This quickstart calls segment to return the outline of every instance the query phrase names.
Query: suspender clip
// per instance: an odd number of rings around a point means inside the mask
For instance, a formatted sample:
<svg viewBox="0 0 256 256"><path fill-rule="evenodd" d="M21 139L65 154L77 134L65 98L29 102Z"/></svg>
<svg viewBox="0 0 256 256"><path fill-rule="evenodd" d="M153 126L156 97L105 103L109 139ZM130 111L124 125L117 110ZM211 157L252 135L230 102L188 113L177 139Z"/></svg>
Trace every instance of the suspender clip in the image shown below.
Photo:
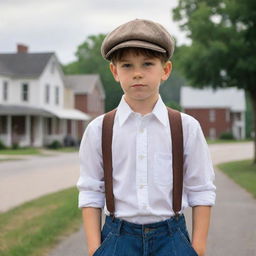
<svg viewBox="0 0 256 256"><path fill-rule="evenodd" d="M114 213L110 213L110 217L112 218L112 223L114 221L115 217Z"/></svg>
<svg viewBox="0 0 256 256"><path fill-rule="evenodd" d="M176 221L179 219L180 215L180 213L178 212L176 212L174 218L175 216Z"/></svg>

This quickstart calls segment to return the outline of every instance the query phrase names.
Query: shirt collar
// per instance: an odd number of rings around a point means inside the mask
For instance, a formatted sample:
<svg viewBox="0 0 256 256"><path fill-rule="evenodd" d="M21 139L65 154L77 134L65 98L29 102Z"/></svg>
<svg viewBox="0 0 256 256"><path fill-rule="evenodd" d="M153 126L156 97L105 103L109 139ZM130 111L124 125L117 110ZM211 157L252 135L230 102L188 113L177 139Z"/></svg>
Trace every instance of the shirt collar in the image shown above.
<svg viewBox="0 0 256 256"><path fill-rule="evenodd" d="M152 114L165 126L167 126L168 122L168 115L166 106L162 100L161 96L159 93L159 97L152 111ZM117 108L117 114L119 122L119 124L121 127L132 113L135 113L128 104L125 100L124 96L123 94L120 102Z"/></svg>

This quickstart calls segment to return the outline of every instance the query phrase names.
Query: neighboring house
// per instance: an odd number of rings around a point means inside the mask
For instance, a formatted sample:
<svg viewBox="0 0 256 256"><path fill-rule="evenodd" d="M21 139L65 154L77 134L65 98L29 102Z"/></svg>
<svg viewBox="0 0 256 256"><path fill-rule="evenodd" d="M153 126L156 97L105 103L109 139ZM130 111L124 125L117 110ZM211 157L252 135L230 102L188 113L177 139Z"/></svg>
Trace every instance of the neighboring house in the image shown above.
<svg viewBox="0 0 256 256"><path fill-rule="evenodd" d="M74 95L74 107L79 110L90 115L93 118L100 115L104 113L105 109L105 94L103 86L100 79L100 76L96 74L92 74L88 75L66 75L64 80L66 88L72 91ZM85 128L85 123L81 121L78 124L78 136L81 137Z"/></svg>
<svg viewBox="0 0 256 256"><path fill-rule="evenodd" d="M87 122L91 120L90 115L74 108L75 102L72 91L65 87L63 73L57 57L53 52L45 53L28 53L28 48L23 45L17 45L17 53L4 54L0 54L0 139L5 145L10 146L16 143L22 146L34 146L38 147L49 144L55 140L62 142L65 137L69 136L76 140L80 139L77 132L79 122ZM70 99L66 105L63 100Z"/></svg>
<svg viewBox="0 0 256 256"><path fill-rule="evenodd" d="M180 103L183 108L184 112L196 118L200 122L204 135L209 138L214 139L219 138L220 135L225 132L231 132L236 139L245 139L245 115L246 107L245 94L244 90L239 89L235 88L225 88L214 90L212 88L198 89L190 87L181 87L181 103Z"/></svg>

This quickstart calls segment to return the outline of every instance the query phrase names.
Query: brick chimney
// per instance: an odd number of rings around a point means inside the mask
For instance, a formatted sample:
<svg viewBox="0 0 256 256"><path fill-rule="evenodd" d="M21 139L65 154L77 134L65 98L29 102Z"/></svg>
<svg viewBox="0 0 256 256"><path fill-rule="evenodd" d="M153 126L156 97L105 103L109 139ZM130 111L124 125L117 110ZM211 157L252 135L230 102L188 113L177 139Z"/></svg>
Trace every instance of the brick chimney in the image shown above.
<svg viewBox="0 0 256 256"><path fill-rule="evenodd" d="M27 46L23 44L17 44L17 53L27 53L28 51L28 46Z"/></svg>

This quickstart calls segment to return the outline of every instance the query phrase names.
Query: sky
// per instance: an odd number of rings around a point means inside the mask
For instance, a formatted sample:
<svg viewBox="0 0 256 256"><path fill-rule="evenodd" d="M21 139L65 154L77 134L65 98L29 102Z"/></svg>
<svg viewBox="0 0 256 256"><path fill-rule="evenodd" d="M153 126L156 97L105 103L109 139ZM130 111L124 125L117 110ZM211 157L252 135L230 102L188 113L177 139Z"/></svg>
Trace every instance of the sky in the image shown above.
<svg viewBox="0 0 256 256"><path fill-rule="evenodd" d="M0 0L0 53L10 53L16 51L16 44L21 43L29 46L29 52L55 52L58 58L63 65L76 60L75 55L77 47L85 41L88 36L103 33L108 33L121 24L137 18L142 19L149 19L161 23L176 39L178 45L188 42L183 32L180 31L178 24L172 21L172 16L171 9L177 6L177 0L130 0L126 1L118 0L46 0L42 1L36 0Z"/></svg>

